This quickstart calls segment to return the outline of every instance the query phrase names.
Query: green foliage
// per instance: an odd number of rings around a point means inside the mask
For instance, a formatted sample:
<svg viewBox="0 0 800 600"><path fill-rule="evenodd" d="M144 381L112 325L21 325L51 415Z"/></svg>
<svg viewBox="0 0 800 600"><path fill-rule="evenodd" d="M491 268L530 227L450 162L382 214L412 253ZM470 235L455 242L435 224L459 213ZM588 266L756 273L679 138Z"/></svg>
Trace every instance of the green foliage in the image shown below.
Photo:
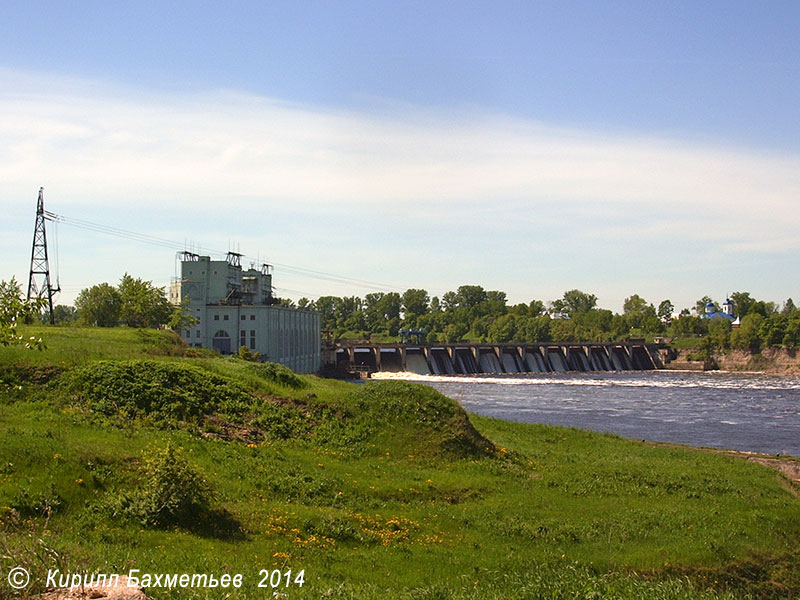
<svg viewBox="0 0 800 600"><path fill-rule="evenodd" d="M708 323L708 337L711 347L715 351L720 352L726 350L730 347L730 337L732 330L731 320L725 319L715 319Z"/></svg>
<svg viewBox="0 0 800 600"><path fill-rule="evenodd" d="M654 319L657 317L655 309L653 305L648 303L643 298L636 294L626 298L623 305L623 312L627 320L629 328L635 328L639 329L643 328L649 319Z"/></svg>
<svg viewBox="0 0 800 600"><path fill-rule="evenodd" d="M708 329L708 321L697 316L686 315L682 315L672 321L670 330L672 335L676 337L688 337L707 333Z"/></svg>
<svg viewBox="0 0 800 600"><path fill-rule="evenodd" d="M512 314L507 314L499 317L492 322L487 331L487 341L498 343L510 342L520 338L518 331L517 317Z"/></svg>
<svg viewBox="0 0 800 600"><path fill-rule="evenodd" d="M287 367L279 364L266 362L248 365L248 370L261 378L274 383L297 390L308 387L306 382Z"/></svg>
<svg viewBox="0 0 800 600"><path fill-rule="evenodd" d="M714 312L719 312L719 305L708 296L704 296L696 302L694 309L697 316L701 316L706 313L706 307L709 302L713 303L713 308Z"/></svg>
<svg viewBox="0 0 800 600"><path fill-rule="evenodd" d="M239 384L227 378L210 373L190 364L143 360L124 361L99 361L65 374L63 385L71 398L94 411L110 416L121 416L127 418L145 418L161 424L171 424L177 421L197 420L202 416L222 412L241 415L252 402L250 394Z"/></svg>
<svg viewBox="0 0 800 600"><path fill-rule="evenodd" d="M487 299L486 291L480 285L462 285L456 290L455 299L456 305L461 308L468 309L477 307Z"/></svg>
<svg viewBox="0 0 800 600"><path fill-rule="evenodd" d="M132 327L147 327L156 328L169 322L174 310L165 296L164 289L154 287L151 282L145 281L139 278L134 278L126 273L121 279L118 289L121 301L120 310L120 323Z"/></svg>
<svg viewBox="0 0 800 600"><path fill-rule="evenodd" d="M789 316L784 333L782 344L789 349L792 350L796 348L800 345L800 311L795 311Z"/></svg>
<svg viewBox="0 0 800 600"><path fill-rule="evenodd" d="M19 325L32 318L40 312L44 305L43 299L36 299L26 300L23 296L21 289L13 277L9 282L0 281L0 346L13 346L20 345L30 348L43 349L43 343L41 338L30 337L26 340L18 331Z"/></svg>
<svg viewBox="0 0 800 600"><path fill-rule="evenodd" d="M759 330L759 335L761 340L761 344L765 347L777 346L781 344L787 329L788 323L788 318L780 313L775 313L764 320Z"/></svg>
<svg viewBox="0 0 800 600"><path fill-rule="evenodd" d="M735 292L730 295L730 299L733 305L734 312L738 317L743 318L749 313L756 302L755 298L752 298L749 292Z"/></svg>
<svg viewBox="0 0 800 600"><path fill-rule="evenodd" d="M238 359L250 362L260 362L260 352L254 352L244 345L240 346L236 353L232 354L232 358Z"/></svg>
<svg viewBox="0 0 800 600"><path fill-rule="evenodd" d="M119 291L108 283L102 283L82 290L78 295L75 301L75 307L82 323L101 327L113 327L119 325L122 300Z"/></svg>
<svg viewBox="0 0 800 600"><path fill-rule="evenodd" d="M416 317L424 314L428 311L430 299L427 291L422 289L408 289L402 296L402 306L407 318L412 315Z"/></svg>
<svg viewBox="0 0 800 600"><path fill-rule="evenodd" d="M489 456L495 447L475 430L463 408L455 402L430 387L397 381L368 382L345 397L346 406L356 427L368 431L370 436L388 434L383 443L412 449L417 453L443 453L460 457Z"/></svg>
<svg viewBox="0 0 800 600"><path fill-rule="evenodd" d="M80 319L84 324L102 327L113 327L121 324L139 328L149 327L154 328L170 323L187 325L193 322L194 317L188 314L184 307L175 308L169 304L163 289L154 287L151 282L133 277L126 273L122 278L118 287L105 283L98 284L81 291L75 301L75 307Z"/></svg>
<svg viewBox="0 0 800 600"><path fill-rule="evenodd" d="M760 352L762 341L760 335L760 331L765 319L761 314L755 312L751 312L742 319L739 327L731 333L730 340L731 346L736 349L747 350L753 352Z"/></svg>
<svg viewBox="0 0 800 600"><path fill-rule="evenodd" d="M66 305L55 305L53 312L54 324L59 325L66 325L73 324L79 321L79 315L75 307Z"/></svg>
<svg viewBox="0 0 800 600"><path fill-rule="evenodd" d="M183 299L180 305L173 307L170 318L167 324L169 328L177 331L194 326L199 320L193 313L189 307L189 297Z"/></svg>
<svg viewBox="0 0 800 600"><path fill-rule="evenodd" d="M132 492L121 494L115 498L111 505L111 515L132 518L144 527L165 527L173 525L186 525L198 520L203 514L208 512L213 495L208 484L201 474L194 468L185 456L182 450L170 443L162 447L151 447L145 451L139 476L141 481Z"/></svg>
<svg viewBox="0 0 800 600"><path fill-rule="evenodd" d="M675 308L673 304L669 299L664 299L659 305L657 311L657 316L662 319L670 319L674 312Z"/></svg>
<svg viewBox="0 0 800 600"><path fill-rule="evenodd" d="M597 302L597 297L593 294L589 294L576 289L565 292L562 298L553 302L552 307L554 311L566 313L567 315L572 316L587 312L595 307Z"/></svg>
<svg viewBox="0 0 800 600"><path fill-rule="evenodd" d="M706 370L719 368L718 367L714 359L715 348L713 340L710 336L705 336L700 338L696 346L696 351L690 354L689 355L689 359L695 361L700 361L704 363L704 367Z"/></svg>
<svg viewBox="0 0 800 600"><path fill-rule="evenodd" d="M49 515L54 512L59 510L63 504L63 500L57 491L53 482L50 482L50 484L46 489L33 491L27 487L20 486L10 503L10 507L18 512L19 515L26 518L44 515Z"/></svg>
<svg viewBox="0 0 800 600"><path fill-rule="evenodd" d="M64 387L41 384L26 400L0 389L0 580L0 597L14 597L4 578L12 566L30 567L33 581L45 582L48 567L77 572L116 572L124 564L166 573L244 572L249 578L236 596L249 600L265 596L253 581L259 569L306 569L306 586L287 590L291 598L463 598L467 599L582 598L701 599L788 598L800 596L799 507L786 482L761 465L707 451L657 446L573 429L513 423L471 415L429 388L398 382L374 382L363 387L299 376L318 397L259 377L260 364L220 358L198 360L163 358L151 362L192 366L247 391L247 414L236 424L222 411L206 417L202 426L229 433L232 426L248 434L261 425L275 434L255 441L233 436L196 434L197 428L165 430L135 420L127 428L108 427L78 405L64 403ZM90 358L43 354L53 365L94 360L96 347L106 347L117 356L146 355L134 331L86 329L72 341L90 349ZM247 535L221 537L203 524L235 522L240 518ZM222 598L230 590L208 589L208 598ZM207 387L207 378L187 379L187 385ZM144 373L154 388L165 390L158 379ZM79 331L53 328L61 337ZM263 392L271 387L286 395L279 397ZM68 348L59 336L55 348Z"/></svg>

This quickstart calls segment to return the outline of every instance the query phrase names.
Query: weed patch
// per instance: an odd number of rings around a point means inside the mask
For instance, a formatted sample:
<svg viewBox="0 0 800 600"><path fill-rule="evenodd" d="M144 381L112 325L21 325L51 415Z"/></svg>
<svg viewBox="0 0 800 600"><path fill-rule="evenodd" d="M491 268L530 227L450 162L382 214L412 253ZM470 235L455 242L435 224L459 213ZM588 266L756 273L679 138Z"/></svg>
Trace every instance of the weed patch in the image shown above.
<svg viewBox="0 0 800 600"><path fill-rule="evenodd" d="M164 448L153 448L146 451L144 461L140 470L141 483L132 492L118 495L111 504L113 515L133 518L142 525L148 527L164 527L172 525L184 525L201 514L208 512L213 495L209 486L200 473L193 468L180 450L171 444L167 444Z"/></svg>
<svg viewBox="0 0 800 600"><path fill-rule="evenodd" d="M110 416L121 416L127 418L147 418L161 424L195 420L204 415L216 413L242 414L252 403L251 395L240 385L226 378L209 373L193 365L178 363L141 360L127 361L100 361L65 374L64 387L72 399L94 411Z"/></svg>

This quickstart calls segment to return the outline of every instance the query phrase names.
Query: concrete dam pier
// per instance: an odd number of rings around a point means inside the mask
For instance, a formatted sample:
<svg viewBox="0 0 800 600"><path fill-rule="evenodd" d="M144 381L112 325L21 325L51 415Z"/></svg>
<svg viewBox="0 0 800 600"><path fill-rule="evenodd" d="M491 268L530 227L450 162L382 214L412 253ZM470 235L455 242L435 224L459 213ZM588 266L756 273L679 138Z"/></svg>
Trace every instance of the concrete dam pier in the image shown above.
<svg viewBox="0 0 800 600"><path fill-rule="evenodd" d="M411 372L423 375L515 374L526 373L652 370L663 368L658 345L639 342L619 342L615 343L522 344L390 344L338 343L335 350L335 365L337 369L368 374L374 372Z"/></svg>

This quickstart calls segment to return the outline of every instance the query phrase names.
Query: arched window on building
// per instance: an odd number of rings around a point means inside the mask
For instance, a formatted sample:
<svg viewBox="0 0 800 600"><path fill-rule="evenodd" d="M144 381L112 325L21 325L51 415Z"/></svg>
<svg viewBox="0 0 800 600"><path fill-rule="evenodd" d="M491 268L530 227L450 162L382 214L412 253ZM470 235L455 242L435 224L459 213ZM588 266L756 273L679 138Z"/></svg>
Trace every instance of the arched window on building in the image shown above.
<svg viewBox="0 0 800 600"><path fill-rule="evenodd" d="M212 345L213 349L223 354L231 354L231 339L228 333L223 330L219 330L213 335Z"/></svg>

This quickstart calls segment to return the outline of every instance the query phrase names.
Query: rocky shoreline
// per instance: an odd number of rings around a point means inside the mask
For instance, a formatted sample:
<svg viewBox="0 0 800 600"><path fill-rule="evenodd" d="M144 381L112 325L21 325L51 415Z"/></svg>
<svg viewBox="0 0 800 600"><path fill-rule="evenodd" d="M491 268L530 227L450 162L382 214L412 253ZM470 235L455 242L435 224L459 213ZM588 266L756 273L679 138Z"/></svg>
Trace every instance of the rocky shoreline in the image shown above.
<svg viewBox="0 0 800 600"><path fill-rule="evenodd" d="M673 358L664 360L664 368L674 370L721 370L735 372L752 372L791 375L800 375L800 352L787 350L783 348L769 348L755 354L747 351L731 350L713 356L713 362L709 363L699 360L690 360L695 350L674 350Z"/></svg>

